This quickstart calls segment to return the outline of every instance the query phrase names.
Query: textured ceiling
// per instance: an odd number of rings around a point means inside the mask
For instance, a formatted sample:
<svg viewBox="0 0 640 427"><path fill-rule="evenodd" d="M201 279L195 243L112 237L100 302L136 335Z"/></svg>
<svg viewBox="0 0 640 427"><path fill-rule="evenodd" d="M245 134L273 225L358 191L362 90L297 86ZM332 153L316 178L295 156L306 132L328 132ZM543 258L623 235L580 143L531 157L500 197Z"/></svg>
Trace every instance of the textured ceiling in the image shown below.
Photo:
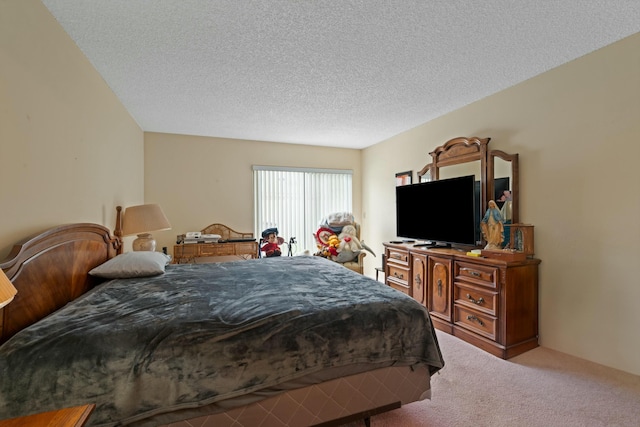
<svg viewBox="0 0 640 427"><path fill-rule="evenodd" d="M640 0L484 0L413 1L400 0L42 0L47 7L81 49L144 131L357 148L367 147L640 31Z"/></svg>

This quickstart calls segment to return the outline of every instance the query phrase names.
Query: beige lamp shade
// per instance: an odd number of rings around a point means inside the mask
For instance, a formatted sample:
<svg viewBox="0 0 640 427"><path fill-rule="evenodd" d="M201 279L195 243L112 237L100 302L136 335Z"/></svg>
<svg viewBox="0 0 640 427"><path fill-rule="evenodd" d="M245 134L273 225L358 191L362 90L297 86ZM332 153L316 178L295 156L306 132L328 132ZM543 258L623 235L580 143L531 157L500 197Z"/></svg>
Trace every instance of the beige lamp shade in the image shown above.
<svg viewBox="0 0 640 427"><path fill-rule="evenodd" d="M172 229L167 218L158 204L146 204L144 205L132 206L125 209L123 216L123 236L134 235L139 237L133 241L133 251L155 251L156 246L156 242L150 233L154 231L160 231Z"/></svg>
<svg viewBox="0 0 640 427"><path fill-rule="evenodd" d="M13 285L2 269L0 269L0 308L1 308L10 303L13 299L17 292L16 288Z"/></svg>

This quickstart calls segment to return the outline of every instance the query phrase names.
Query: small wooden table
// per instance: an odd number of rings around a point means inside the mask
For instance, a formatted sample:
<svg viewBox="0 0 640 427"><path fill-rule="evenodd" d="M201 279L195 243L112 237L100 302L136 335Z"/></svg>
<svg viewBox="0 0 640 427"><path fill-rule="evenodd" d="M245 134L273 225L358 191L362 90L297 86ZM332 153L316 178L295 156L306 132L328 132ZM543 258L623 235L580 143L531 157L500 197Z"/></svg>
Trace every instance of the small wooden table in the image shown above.
<svg viewBox="0 0 640 427"><path fill-rule="evenodd" d="M0 427L80 427L84 426L90 415L95 408L95 404L88 404L80 406L68 408L21 417L4 420L0 420Z"/></svg>

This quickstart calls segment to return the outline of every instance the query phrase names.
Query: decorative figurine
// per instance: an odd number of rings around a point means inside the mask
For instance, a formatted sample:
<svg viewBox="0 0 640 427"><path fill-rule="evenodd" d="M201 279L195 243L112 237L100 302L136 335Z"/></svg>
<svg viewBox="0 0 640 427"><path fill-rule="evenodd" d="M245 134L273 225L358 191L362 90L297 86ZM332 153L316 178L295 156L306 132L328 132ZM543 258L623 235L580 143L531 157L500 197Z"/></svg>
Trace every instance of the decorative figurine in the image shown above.
<svg viewBox="0 0 640 427"><path fill-rule="evenodd" d="M494 200L490 200L488 204L488 208L482 220L480 225L484 238L488 242L484 249L489 249L498 250L502 249L502 244L504 240L504 219Z"/></svg>
<svg viewBox="0 0 640 427"><path fill-rule="evenodd" d="M272 257L281 256L280 245L284 243L284 239L282 237L278 237L278 228L270 228L262 231L262 238L265 242L262 246L260 250L265 253L265 257Z"/></svg>

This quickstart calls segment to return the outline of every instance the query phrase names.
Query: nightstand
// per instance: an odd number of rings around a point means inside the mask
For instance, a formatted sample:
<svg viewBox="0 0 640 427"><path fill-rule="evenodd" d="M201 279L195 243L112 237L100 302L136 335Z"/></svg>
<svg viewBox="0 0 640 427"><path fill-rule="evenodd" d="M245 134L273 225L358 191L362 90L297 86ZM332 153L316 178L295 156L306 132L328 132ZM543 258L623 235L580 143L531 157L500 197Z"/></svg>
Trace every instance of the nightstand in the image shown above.
<svg viewBox="0 0 640 427"><path fill-rule="evenodd" d="M4 420L0 420L0 427L80 427L84 426L91 413L95 407L95 404L88 404L86 405L68 408L21 417Z"/></svg>

